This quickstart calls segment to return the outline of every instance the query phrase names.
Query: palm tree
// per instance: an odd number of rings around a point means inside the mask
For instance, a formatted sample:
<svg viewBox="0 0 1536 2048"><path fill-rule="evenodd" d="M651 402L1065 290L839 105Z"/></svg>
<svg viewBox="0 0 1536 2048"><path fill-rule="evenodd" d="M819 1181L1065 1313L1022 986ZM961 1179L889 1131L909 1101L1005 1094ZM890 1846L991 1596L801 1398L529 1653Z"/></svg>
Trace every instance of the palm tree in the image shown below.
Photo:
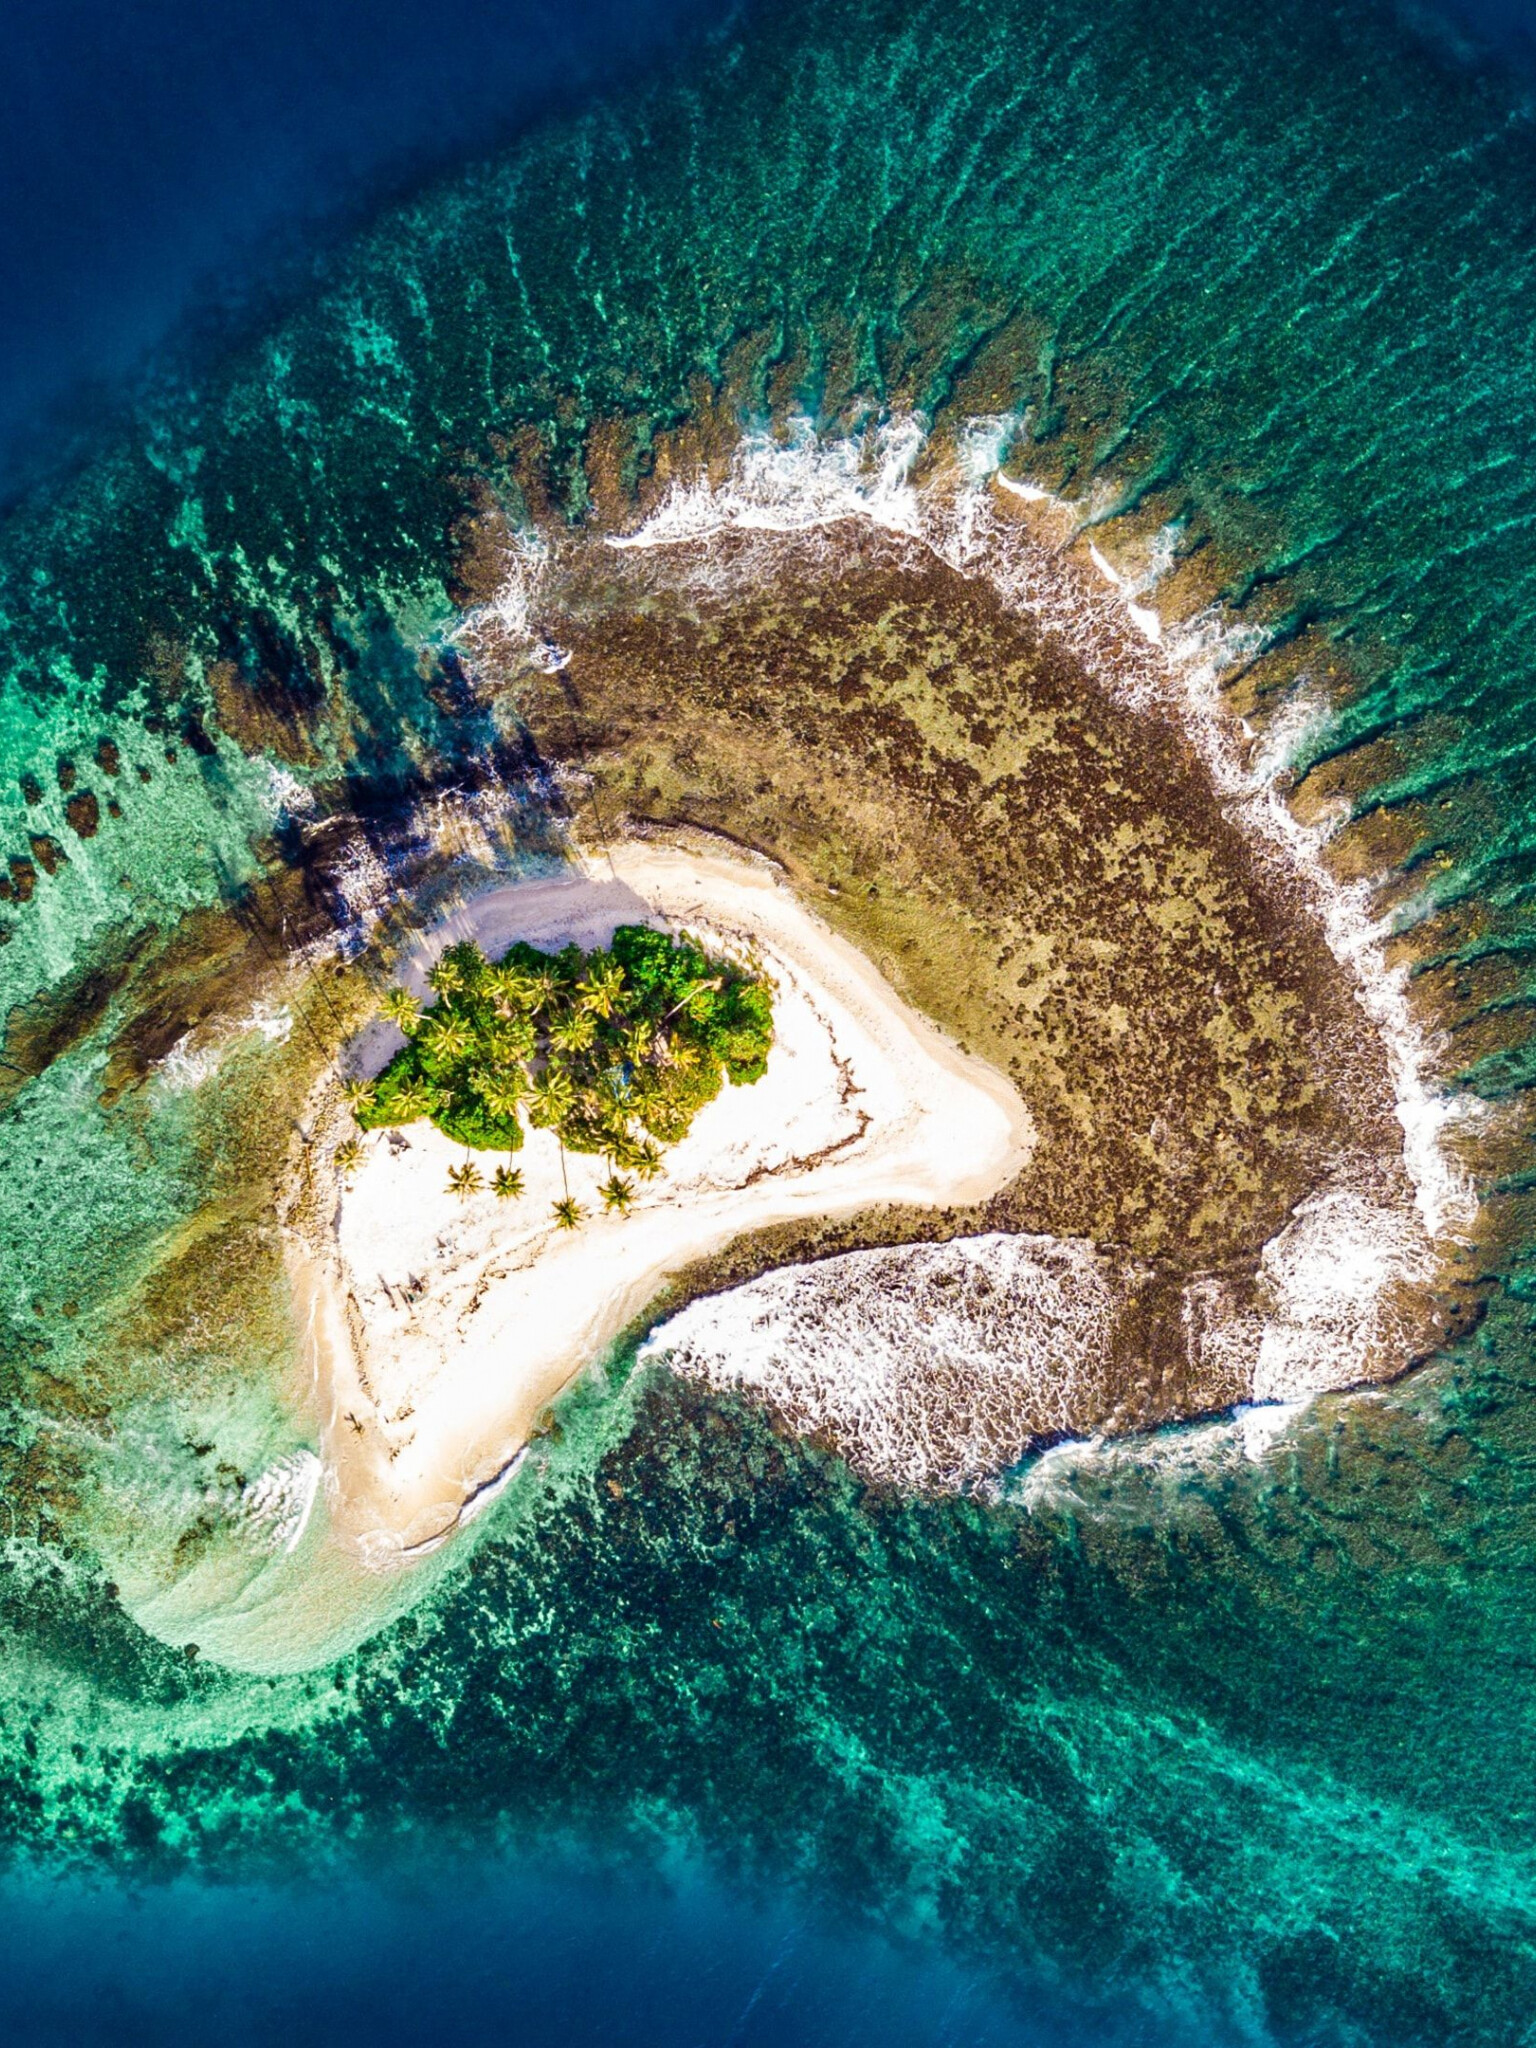
<svg viewBox="0 0 1536 2048"><path fill-rule="evenodd" d="M558 1128L575 1106L576 1092L572 1079L563 1067L550 1063L534 1086L534 1098L540 1120L548 1126Z"/></svg>
<svg viewBox="0 0 1536 2048"><path fill-rule="evenodd" d="M504 964L492 970L489 978L499 1015L524 1014L535 1007L540 993L539 979L515 965Z"/></svg>
<svg viewBox="0 0 1536 2048"><path fill-rule="evenodd" d="M604 1126L605 1143L602 1149L613 1173L633 1170L637 1151L637 1143L628 1123L611 1117Z"/></svg>
<svg viewBox="0 0 1536 2048"><path fill-rule="evenodd" d="M408 1036L412 1035L420 1020L420 1005L416 997L404 986L396 986L389 991L382 1006L382 1015Z"/></svg>
<svg viewBox="0 0 1536 2048"><path fill-rule="evenodd" d="M584 1213L578 1201L568 1195L553 1204L553 1210L558 1227L568 1230L575 1230L584 1218Z"/></svg>
<svg viewBox="0 0 1536 2048"><path fill-rule="evenodd" d="M472 1160L467 1160L462 1166L448 1168L448 1189L463 1199L481 1191L484 1184L479 1169Z"/></svg>
<svg viewBox="0 0 1536 2048"><path fill-rule="evenodd" d="M429 971L426 978L430 987L441 996L450 996L462 989L464 982L463 969L457 960L445 954L434 965Z"/></svg>
<svg viewBox="0 0 1536 2048"><path fill-rule="evenodd" d="M624 975L622 966L615 960L593 962L577 989L577 1001L581 1008L602 1019L609 1018L623 991Z"/></svg>
<svg viewBox="0 0 1536 2048"><path fill-rule="evenodd" d="M646 1140L636 1148L634 1164L634 1169L642 1178L651 1179L660 1173L662 1164L660 1151L652 1141Z"/></svg>
<svg viewBox="0 0 1536 2048"><path fill-rule="evenodd" d="M343 1095L354 1115L359 1116L372 1109L376 1103L376 1092L372 1084L362 1078L352 1078L343 1083Z"/></svg>
<svg viewBox="0 0 1536 2048"><path fill-rule="evenodd" d="M439 1092L419 1077L412 1077L396 1089L388 1104L392 1120L404 1123L431 1116L439 1103Z"/></svg>
<svg viewBox="0 0 1536 2048"><path fill-rule="evenodd" d="M509 1122L516 1118L519 1105L526 1090L526 1084L520 1068L514 1067L501 1071L476 1070L471 1076L471 1084L490 1115L500 1121Z"/></svg>
<svg viewBox="0 0 1536 2048"><path fill-rule="evenodd" d="M492 1057L499 1065L506 1066L530 1057L535 1050L537 1038L534 1026L526 1016L513 1012L485 1034L485 1042Z"/></svg>
<svg viewBox="0 0 1536 2048"><path fill-rule="evenodd" d="M472 1038L469 1026L463 1018L451 1013L430 1016L423 1030L423 1036L427 1042L427 1049L435 1058L453 1060L462 1057L470 1048Z"/></svg>
<svg viewBox="0 0 1536 2048"><path fill-rule="evenodd" d="M549 969L541 969L531 976L532 990L532 1010L536 1014L546 1009L553 1000L560 986L558 977Z"/></svg>
<svg viewBox="0 0 1536 2048"><path fill-rule="evenodd" d="M333 1156L336 1166L341 1173L350 1176L361 1162L362 1148L359 1139L349 1136L337 1145Z"/></svg>
<svg viewBox="0 0 1536 2048"><path fill-rule="evenodd" d="M600 1191L606 1210L627 1213L633 1202L635 1191L633 1184L616 1173L601 1187Z"/></svg>
<svg viewBox="0 0 1536 2048"><path fill-rule="evenodd" d="M584 1051L592 1045L596 1035L596 1020L590 1012L577 1009L551 1022L548 1033L550 1045L559 1051L572 1053Z"/></svg>
<svg viewBox="0 0 1536 2048"><path fill-rule="evenodd" d="M651 1052L654 1041L654 1028L650 1020L642 1017L635 1020L619 1035L619 1045L626 1058L634 1065L642 1064Z"/></svg>
<svg viewBox="0 0 1536 2048"><path fill-rule="evenodd" d="M520 1197L524 1191L524 1176L520 1169L502 1165L495 1169L492 1184L494 1194L499 1198L506 1199Z"/></svg>

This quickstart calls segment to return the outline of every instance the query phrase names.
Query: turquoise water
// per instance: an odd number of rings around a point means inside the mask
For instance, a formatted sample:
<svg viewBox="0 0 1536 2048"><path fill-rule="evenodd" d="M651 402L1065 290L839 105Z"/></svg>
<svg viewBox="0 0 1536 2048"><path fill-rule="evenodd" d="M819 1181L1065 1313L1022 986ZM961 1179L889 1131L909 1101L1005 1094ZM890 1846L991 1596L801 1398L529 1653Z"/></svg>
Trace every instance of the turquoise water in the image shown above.
<svg viewBox="0 0 1536 2048"><path fill-rule="evenodd" d="M1316 6L807 4L749 10L680 69L423 196L336 260L311 305L190 389L169 389L99 461L16 510L0 537L0 809L8 851L37 869L0 958L8 1010L283 861L292 787L220 729L211 666L314 734L288 772L339 804L448 778L486 759L491 728L453 698L448 534L474 476L525 510L517 433L540 435L554 500L575 521L601 489L588 432L612 418L631 469L715 387L734 413L1028 409L1028 472L1115 517L1177 522L1192 574L1329 682L1337 712L1312 749L1369 811L1391 810L1453 1063L1488 1099L1517 1105L1528 1078L1534 784L1529 719L1536 520L1536 140L1516 82L1453 64L1388 12ZM383 1854L517 1872L507 1900L555 1853L641 1888L679 1867L713 1899L790 1898L837 1942L864 1926L986 1986L1031 2039L1504 2045L1533 2037L1532 1357L1523 1147L1502 1159L1492 1305L1476 1335L1384 1397L1319 1402L1255 1462L1223 1423L1035 1470L992 1505L869 1494L834 1460L775 1437L759 1414L660 1379L577 1395L548 1490L522 1487L422 1606L337 1666L301 1679L247 1680L165 1650L137 1631L56 1516L24 1512L5 1555L1 1807L24 1887L79 1864L149 1885L269 1880L295 1863L354 1872ZM99 1106L100 1039L86 1035L18 1093L3 1132L8 1501L22 1502L43 1413L35 1376L83 1372L128 1278L204 1205L217 1167L199 1113L171 1095L136 1117ZM83 840L64 818L57 757L124 814ZM195 1924L156 1890L165 1944ZM28 847L38 833L69 854L55 875Z"/></svg>

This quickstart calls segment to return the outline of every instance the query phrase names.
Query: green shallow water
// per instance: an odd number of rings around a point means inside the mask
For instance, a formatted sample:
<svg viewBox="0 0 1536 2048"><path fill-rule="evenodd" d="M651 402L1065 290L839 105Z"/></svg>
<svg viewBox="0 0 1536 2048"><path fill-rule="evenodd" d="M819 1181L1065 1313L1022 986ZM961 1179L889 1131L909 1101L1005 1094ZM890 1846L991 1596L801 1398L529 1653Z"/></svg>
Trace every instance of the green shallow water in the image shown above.
<svg viewBox="0 0 1536 2048"><path fill-rule="evenodd" d="M361 804L483 766L499 735L454 695L450 531L475 477L527 514L516 436L538 434L557 506L574 520L607 488L591 432L639 479L656 440L717 391L726 414L1028 410L1020 469L1125 523L1177 522L1185 585L1266 629L1333 704L1311 757L1398 829L1453 1066L1486 1097L1519 1099L1528 1078L1533 798L1529 721L1536 503L1536 137L1510 85L1449 66L1386 13L1319 7L827 4L750 10L677 76L559 129L379 223L285 327L159 403L100 461L12 512L0 537L0 851L34 863L30 900L5 902L4 1007L57 987L88 1009L93 970L148 921L163 931L293 856L294 782ZM579 1389L564 1429L419 1607L336 1667L301 1679L247 1680L161 1648L128 1621L72 1516L58 1442L119 1488L108 1516L165 1514L206 1483L137 1359L135 1437L58 1394L101 1370L115 1312L166 1246L229 1194L217 1103L158 1085L101 1108L110 990L94 1026L14 1095L2 1127L7 1541L0 1809L18 1854L161 1873L251 1874L333 1847L551 1839L624 1862L695 1853L734 1883L778 1885L984 1960L1073 2013L1226 2041L1509 2043L1528 2038L1533 1985L1531 1256L1517 1203L1529 1162L1509 1148L1491 1312L1475 1336L1388 1395L1318 1403L1253 1460L1225 1423L1033 1468L991 1503L873 1497L834 1461L774 1438L757 1414L662 1381ZM248 1346L216 1333L177 1360L177 1384L253 1466L304 1440L284 1399L285 1333L278 1311ZM308 719L312 740L281 772L221 728L208 676L220 661L253 698ZM82 840L65 820L57 757L122 814ZM254 1092L279 1050L255 1033L235 1077ZM69 855L51 875L33 834Z"/></svg>

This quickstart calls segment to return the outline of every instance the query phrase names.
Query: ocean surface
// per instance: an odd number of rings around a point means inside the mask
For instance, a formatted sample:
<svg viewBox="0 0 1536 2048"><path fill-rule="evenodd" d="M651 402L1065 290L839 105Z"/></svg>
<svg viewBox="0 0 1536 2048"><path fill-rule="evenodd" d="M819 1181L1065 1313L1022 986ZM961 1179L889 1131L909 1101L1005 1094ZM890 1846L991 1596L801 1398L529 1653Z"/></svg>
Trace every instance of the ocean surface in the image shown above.
<svg viewBox="0 0 1536 2048"><path fill-rule="evenodd" d="M15 2041L336 2038L694 2043L1514 2044L1536 2040L1536 1226L1529 1135L1536 871L1536 131L1520 10L1164 0L800 0L714 11L412 9L260 8L217 28L167 5L123 52L124 17L21 10L3 29L31 83L4 142L6 323L0 434L16 448L0 542L0 1003L7 1020L0 1148L0 1842L0 1998ZM226 1059L175 991L247 925L350 944L424 793L514 790L513 864L555 799L466 683L457 531L485 489L523 526L595 530L673 436L801 435L801 450L920 413L938 440L1006 416L1014 475L1087 511L1111 553L1164 535L1227 649L1251 648L1298 787L1351 805L1361 870L1378 873L1480 1198L1476 1326L1388 1389L1048 1451L975 1496L876 1489L742 1400L624 1358L573 1391L547 1453L404 1612L316 1671L253 1676L173 1646L132 1616L110 1559L223 1499L200 1464L203 1431L245 1472L301 1469L280 1314L157 1323L156 1274L240 1228L238 1118L283 1050L326 1028L323 978L302 1016L249 1012ZM307 820L347 811L377 824L378 876L319 880Z"/></svg>
<svg viewBox="0 0 1536 2048"><path fill-rule="evenodd" d="M0 269L7 307L0 352L0 488L8 496L31 470L88 450L105 414L157 373L155 346L171 341L181 365L227 344L231 328L251 328L305 289L317 260L382 202L640 66L664 60L680 31L726 12L686 0L582 0L571 6L528 0L503 9L461 0L428 10L416 0L325 0L301 9L279 0L214 11L183 0L159 0L127 10L87 0L20 0L5 13L6 119L0 142Z"/></svg>

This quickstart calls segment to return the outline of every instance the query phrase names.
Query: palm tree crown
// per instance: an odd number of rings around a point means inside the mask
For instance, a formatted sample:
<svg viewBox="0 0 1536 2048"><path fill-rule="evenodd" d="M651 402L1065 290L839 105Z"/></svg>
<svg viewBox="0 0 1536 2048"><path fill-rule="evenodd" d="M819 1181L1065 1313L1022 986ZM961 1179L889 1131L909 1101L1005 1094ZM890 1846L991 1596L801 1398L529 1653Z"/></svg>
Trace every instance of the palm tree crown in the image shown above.
<svg viewBox="0 0 1536 2048"><path fill-rule="evenodd" d="M548 1035L551 1046L562 1052L583 1052L592 1045L596 1036L596 1020L591 1012L578 1009L554 1021L549 1028Z"/></svg>
<svg viewBox="0 0 1536 2048"><path fill-rule="evenodd" d="M465 1020L451 1012L441 1014L434 1014L422 1029L428 1051L438 1058L449 1059L459 1058L468 1051L472 1042L469 1026Z"/></svg>
<svg viewBox="0 0 1536 2048"><path fill-rule="evenodd" d="M401 985L391 989L385 999L382 1010L384 1016L409 1036L420 1019L420 1004L412 993Z"/></svg>
<svg viewBox="0 0 1536 2048"><path fill-rule="evenodd" d="M526 1082L520 1068L515 1066L501 1071L478 1069L471 1075L471 1084L490 1115L505 1122L516 1116L519 1104L526 1091Z"/></svg>
<svg viewBox="0 0 1536 2048"><path fill-rule="evenodd" d="M422 1117L430 1117L438 1105L439 1093L421 1078L411 1078L402 1084L391 1098L390 1107L395 1118L403 1122L410 1122Z"/></svg>
<svg viewBox="0 0 1536 2048"><path fill-rule="evenodd" d="M610 1017L624 989L624 975L622 967L615 961L594 963L577 987L577 1001L582 1008L603 1019Z"/></svg>

